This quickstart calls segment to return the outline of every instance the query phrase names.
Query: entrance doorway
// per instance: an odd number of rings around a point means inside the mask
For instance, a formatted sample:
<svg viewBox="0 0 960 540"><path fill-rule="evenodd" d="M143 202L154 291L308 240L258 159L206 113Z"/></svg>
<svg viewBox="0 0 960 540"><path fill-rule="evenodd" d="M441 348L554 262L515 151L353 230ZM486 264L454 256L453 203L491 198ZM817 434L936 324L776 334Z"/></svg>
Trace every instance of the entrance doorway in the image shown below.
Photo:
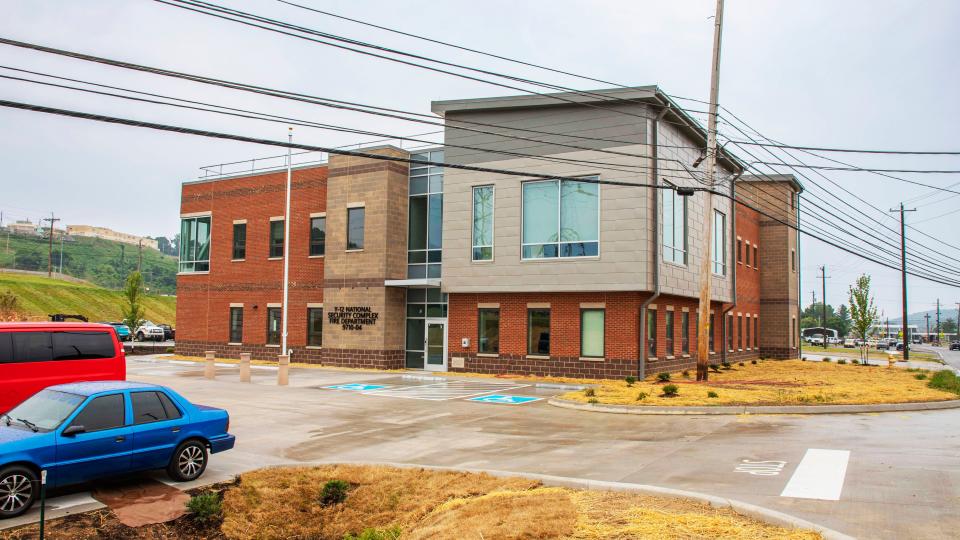
<svg viewBox="0 0 960 540"><path fill-rule="evenodd" d="M447 295L441 292L440 287L408 287L407 294L405 337L405 365L408 369L438 371L447 371Z"/></svg>
<svg viewBox="0 0 960 540"><path fill-rule="evenodd" d="M446 320L442 319L427 319L426 324L426 333L424 346L426 363L425 368L428 371L447 371L447 343Z"/></svg>

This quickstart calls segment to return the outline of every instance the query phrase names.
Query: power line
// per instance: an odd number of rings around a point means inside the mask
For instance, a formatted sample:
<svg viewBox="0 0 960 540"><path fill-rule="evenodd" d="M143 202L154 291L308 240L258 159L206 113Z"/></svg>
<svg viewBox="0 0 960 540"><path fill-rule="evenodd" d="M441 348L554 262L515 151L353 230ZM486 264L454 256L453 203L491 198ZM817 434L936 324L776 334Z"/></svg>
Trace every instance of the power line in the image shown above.
<svg viewBox="0 0 960 540"><path fill-rule="evenodd" d="M861 149L821 147L813 146L792 145L776 143L763 143L751 141L730 141L741 144L767 147L771 148L826 152L831 153L854 153L873 154L896 155L943 155L960 156L960 151L915 151L893 150Z"/></svg>
<svg viewBox="0 0 960 540"><path fill-rule="evenodd" d="M757 164L770 165L784 165L795 168L801 168L833 171L854 172L874 172L897 173L936 174L960 174L960 170L951 169L945 170L917 169L888 169L853 167L844 167L820 165L812 165L801 163L781 163L758 161ZM924 186L953 193L960 193L956 191L952 191L948 189L934 186Z"/></svg>

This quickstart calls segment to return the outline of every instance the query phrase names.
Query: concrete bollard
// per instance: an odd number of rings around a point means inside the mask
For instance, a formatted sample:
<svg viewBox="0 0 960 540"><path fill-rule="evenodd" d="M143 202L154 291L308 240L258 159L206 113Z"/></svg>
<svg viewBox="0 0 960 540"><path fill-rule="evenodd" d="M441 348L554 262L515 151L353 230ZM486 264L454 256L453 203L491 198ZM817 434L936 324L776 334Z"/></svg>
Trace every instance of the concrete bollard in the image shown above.
<svg viewBox="0 0 960 540"><path fill-rule="evenodd" d="M251 382L251 353L241 353L239 366L240 370L240 382Z"/></svg>
<svg viewBox="0 0 960 540"><path fill-rule="evenodd" d="M204 377L207 379L215 379L215 351L205 351L205 362Z"/></svg>
<svg viewBox="0 0 960 540"><path fill-rule="evenodd" d="M290 360L288 355L278 355L278 377L277 384L280 386L284 386L288 385L289 379L289 360Z"/></svg>

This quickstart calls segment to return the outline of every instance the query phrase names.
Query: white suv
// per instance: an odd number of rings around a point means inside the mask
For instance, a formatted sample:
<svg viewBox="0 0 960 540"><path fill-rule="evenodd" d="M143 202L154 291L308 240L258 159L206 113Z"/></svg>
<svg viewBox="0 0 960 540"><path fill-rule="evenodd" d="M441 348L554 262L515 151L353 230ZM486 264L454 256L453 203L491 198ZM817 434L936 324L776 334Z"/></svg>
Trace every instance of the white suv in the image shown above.
<svg viewBox="0 0 960 540"><path fill-rule="evenodd" d="M146 319L142 324L142 325L138 327L134 333L135 339L138 341L144 341L148 340L163 341L165 336L163 328Z"/></svg>

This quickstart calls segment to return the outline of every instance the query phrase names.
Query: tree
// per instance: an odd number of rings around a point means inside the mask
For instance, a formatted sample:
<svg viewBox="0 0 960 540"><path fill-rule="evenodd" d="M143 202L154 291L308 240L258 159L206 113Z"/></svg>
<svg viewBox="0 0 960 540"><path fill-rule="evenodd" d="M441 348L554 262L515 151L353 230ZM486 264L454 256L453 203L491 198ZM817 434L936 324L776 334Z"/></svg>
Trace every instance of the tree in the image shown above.
<svg viewBox="0 0 960 540"><path fill-rule="evenodd" d="M866 364L868 345L866 341L869 329L877 321L877 308L870 292L870 275L862 274L849 288L849 297L851 325L855 336L861 340L861 363Z"/></svg>
<svg viewBox="0 0 960 540"><path fill-rule="evenodd" d="M850 331L852 323L852 320L847 306L842 304L832 319L828 319L828 326L837 330L840 336L846 336Z"/></svg>
<svg viewBox="0 0 960 540"><path fill-rule="evenodd" d="M135 332L137 328L141 325L144 319L145 310L142 304L143 296L143 281L142 276L139 272L133 271L128 276L123 291L123 295L126 303L122 308L122 313L125 319L125 323L130 327L131 332Z"/></svg>
<svg viewBox="0 0 960 540"><path fill-rule="evenodd" d="M957 332L957 323L952 318L948 318L941 323L941 331L946 334L952 334Z"/></svg>

